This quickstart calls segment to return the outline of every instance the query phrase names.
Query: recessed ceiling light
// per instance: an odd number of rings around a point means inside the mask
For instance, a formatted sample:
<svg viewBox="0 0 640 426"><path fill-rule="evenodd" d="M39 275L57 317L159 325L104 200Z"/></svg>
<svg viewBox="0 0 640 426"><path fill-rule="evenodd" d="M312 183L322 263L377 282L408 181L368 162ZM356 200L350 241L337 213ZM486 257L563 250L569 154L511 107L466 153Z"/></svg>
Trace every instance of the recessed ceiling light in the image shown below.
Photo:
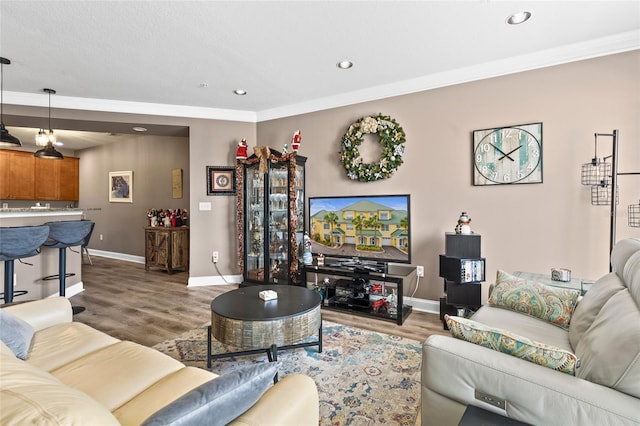
<svg viewBox="0 0 640 426"><path fill-rule="evenodd" d="M136 126L137 127L133 127L132 129L137 132L146 132L148 129L144 127Z"/></svg>
<svg viewBox="0 0 640 426"><path fill-rule="evenodd" d="M346 60L342 61L341 61L336 64L338 68L343 69L348 69L352 67L353 65L354 64L350 61Z"/></svg>
<svg viewBox="0 0 640 426"><path fill-rule="evenodd" d="M248 93L244 90L240 89L237 89L233 91L234 94L239 95L245 95Z"/></svg>
<svg viewBox="0 0 640 426"><path fill-rule="evenodd" d="M527 11L522 11L524 12L519 12L509 16L506 21L508 24L513 25L517 25L523 23L531 18L531 13Z"/></svg>

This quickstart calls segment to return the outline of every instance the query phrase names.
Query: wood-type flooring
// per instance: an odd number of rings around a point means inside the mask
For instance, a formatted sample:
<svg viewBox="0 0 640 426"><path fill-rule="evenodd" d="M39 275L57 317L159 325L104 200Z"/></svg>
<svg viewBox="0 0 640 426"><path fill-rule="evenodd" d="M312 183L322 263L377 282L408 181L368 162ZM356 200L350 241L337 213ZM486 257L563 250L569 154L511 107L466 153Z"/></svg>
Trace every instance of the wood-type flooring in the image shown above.
<svg viewBox="0 0 640 426"><path fill-rule="evenodd" d="M84 323L120 339L133 341L147 346L151 346L189 330L210 323L211 319L210 303L213 298L227 291L237 288L236 284L201 287L187 287L188 273L180 271L170 275L159 269L144 270L144 265L125 261L93 256L93 265L85 263L81 272L85 291L70 298L72 305L86 307L85 311L74 316L74 320ZM399 326L392 322L323 309L323 320L423 341L431 334L448 334L443 328L437 314L413 311L403 325Z"/></svg>

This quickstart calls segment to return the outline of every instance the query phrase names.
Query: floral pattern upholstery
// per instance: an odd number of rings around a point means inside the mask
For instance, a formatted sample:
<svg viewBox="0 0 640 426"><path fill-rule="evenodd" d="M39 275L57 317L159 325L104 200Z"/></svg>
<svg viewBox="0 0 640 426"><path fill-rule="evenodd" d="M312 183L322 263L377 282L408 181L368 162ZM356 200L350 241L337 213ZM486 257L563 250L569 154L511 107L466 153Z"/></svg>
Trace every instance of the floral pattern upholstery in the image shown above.
<svg viewBox="0 0 640 426"><path fill-rule="evenodd" d="M489 305L508 309L544 320L566 330L569 326L571 318L576 306L580 292L577 290L554 287L516 277L498 269L496 284L488 300Z"/></svg>
<svg viewBox="0 0 640 426"><path fill-rule="evenodd" d="M575 376L575 370L580 364L575 354L565 350L528 339L505 330L486 326L475 321L459 317L445 315L445 319L453 337L463 340L494 350L517 357L548 368Z"/></svg>

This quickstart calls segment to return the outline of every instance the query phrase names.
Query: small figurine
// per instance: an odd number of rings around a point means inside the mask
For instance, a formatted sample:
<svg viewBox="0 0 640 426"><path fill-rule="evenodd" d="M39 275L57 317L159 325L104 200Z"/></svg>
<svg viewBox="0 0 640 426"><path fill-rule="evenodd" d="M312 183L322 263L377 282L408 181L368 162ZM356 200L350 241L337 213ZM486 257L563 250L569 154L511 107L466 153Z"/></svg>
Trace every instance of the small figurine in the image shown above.
<svg viewBox="0 0 640 426"><path fill-rule="evenodd" d="M470 225L471 220L468 216L466 212L462 212L457 224L455 228L455 233L458 234L462 234L467 235L472 233Z"/></svg>
<svg viewBox="0 0 640 426"><path fill-rule="evenodd" d="M282 151L282 155L284 155L288 153L288 146L286 143L283 147Z"/></svg>
<svg viewBox="0 0 640 426"><path fill-rule="evenodd" d="M311 250L312 243L308 233L305 232L303 238L303 264L306 265L310 265L314 262L313 261Z"/></svg>
<svg viewBox="0 0 640 426"><path fill-rule="evenodd" d="M291 144L294 152L297 152L299 148L301 140L301 134L300 130L297 130L293 135Z"/></svg>
<svg viewBox="0 0 640 426"><path fill-rule="evenodd" d="M246 140L244 137L242 140L238 142L238 146L236 154L236 159L246 159L247 157L247 145Z"/></svg>

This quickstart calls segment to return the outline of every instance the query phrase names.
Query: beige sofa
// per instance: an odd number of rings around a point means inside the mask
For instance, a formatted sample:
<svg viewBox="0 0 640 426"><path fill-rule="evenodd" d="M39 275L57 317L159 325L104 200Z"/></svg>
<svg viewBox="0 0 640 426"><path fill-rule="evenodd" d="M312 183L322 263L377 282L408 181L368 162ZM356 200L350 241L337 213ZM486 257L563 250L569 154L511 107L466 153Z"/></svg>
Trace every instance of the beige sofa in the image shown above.
<svg viewBox="0 0 640 426"><path fill-rule="evenodd" d="M18 359L10 348L0 341L0 425L48 424L81 425L139 425L163 407L173 408L172 402L190 396L193 404L193 390L217 377L214 373L199 368L187 367L174 359L155 350L132 342L121 341L81 323L73 322L70 303L64 298L53 298L6 307L2 310L26 321L35 331L26 360ZM282 378L273 386L272 373L266 390L253 406L233 421L233 425L318 425L319 405L316 385L309 376L295 375ZM202 420L193 419L179 424L203 424ZM214 416L206 424L220 424ZM200 399L206 391L194 396ZM230 400L228 405L236 404Z"/></svg>
<svg viewBox="0 0 640 426"><path fill-rule="evenodd" d="M574 374L568 374L463 340L447 336L430 336L423 345L421 425L457 425L467 406L472 405L526 423L540 425L640 425L640 239L627 239L616 244L611 256L612 272L599 279L576 305L566 330L543 320L499 307L485 305L472 316L472 320L493 328L506 329L521 336L571 352L580 360Z"/></svg>

